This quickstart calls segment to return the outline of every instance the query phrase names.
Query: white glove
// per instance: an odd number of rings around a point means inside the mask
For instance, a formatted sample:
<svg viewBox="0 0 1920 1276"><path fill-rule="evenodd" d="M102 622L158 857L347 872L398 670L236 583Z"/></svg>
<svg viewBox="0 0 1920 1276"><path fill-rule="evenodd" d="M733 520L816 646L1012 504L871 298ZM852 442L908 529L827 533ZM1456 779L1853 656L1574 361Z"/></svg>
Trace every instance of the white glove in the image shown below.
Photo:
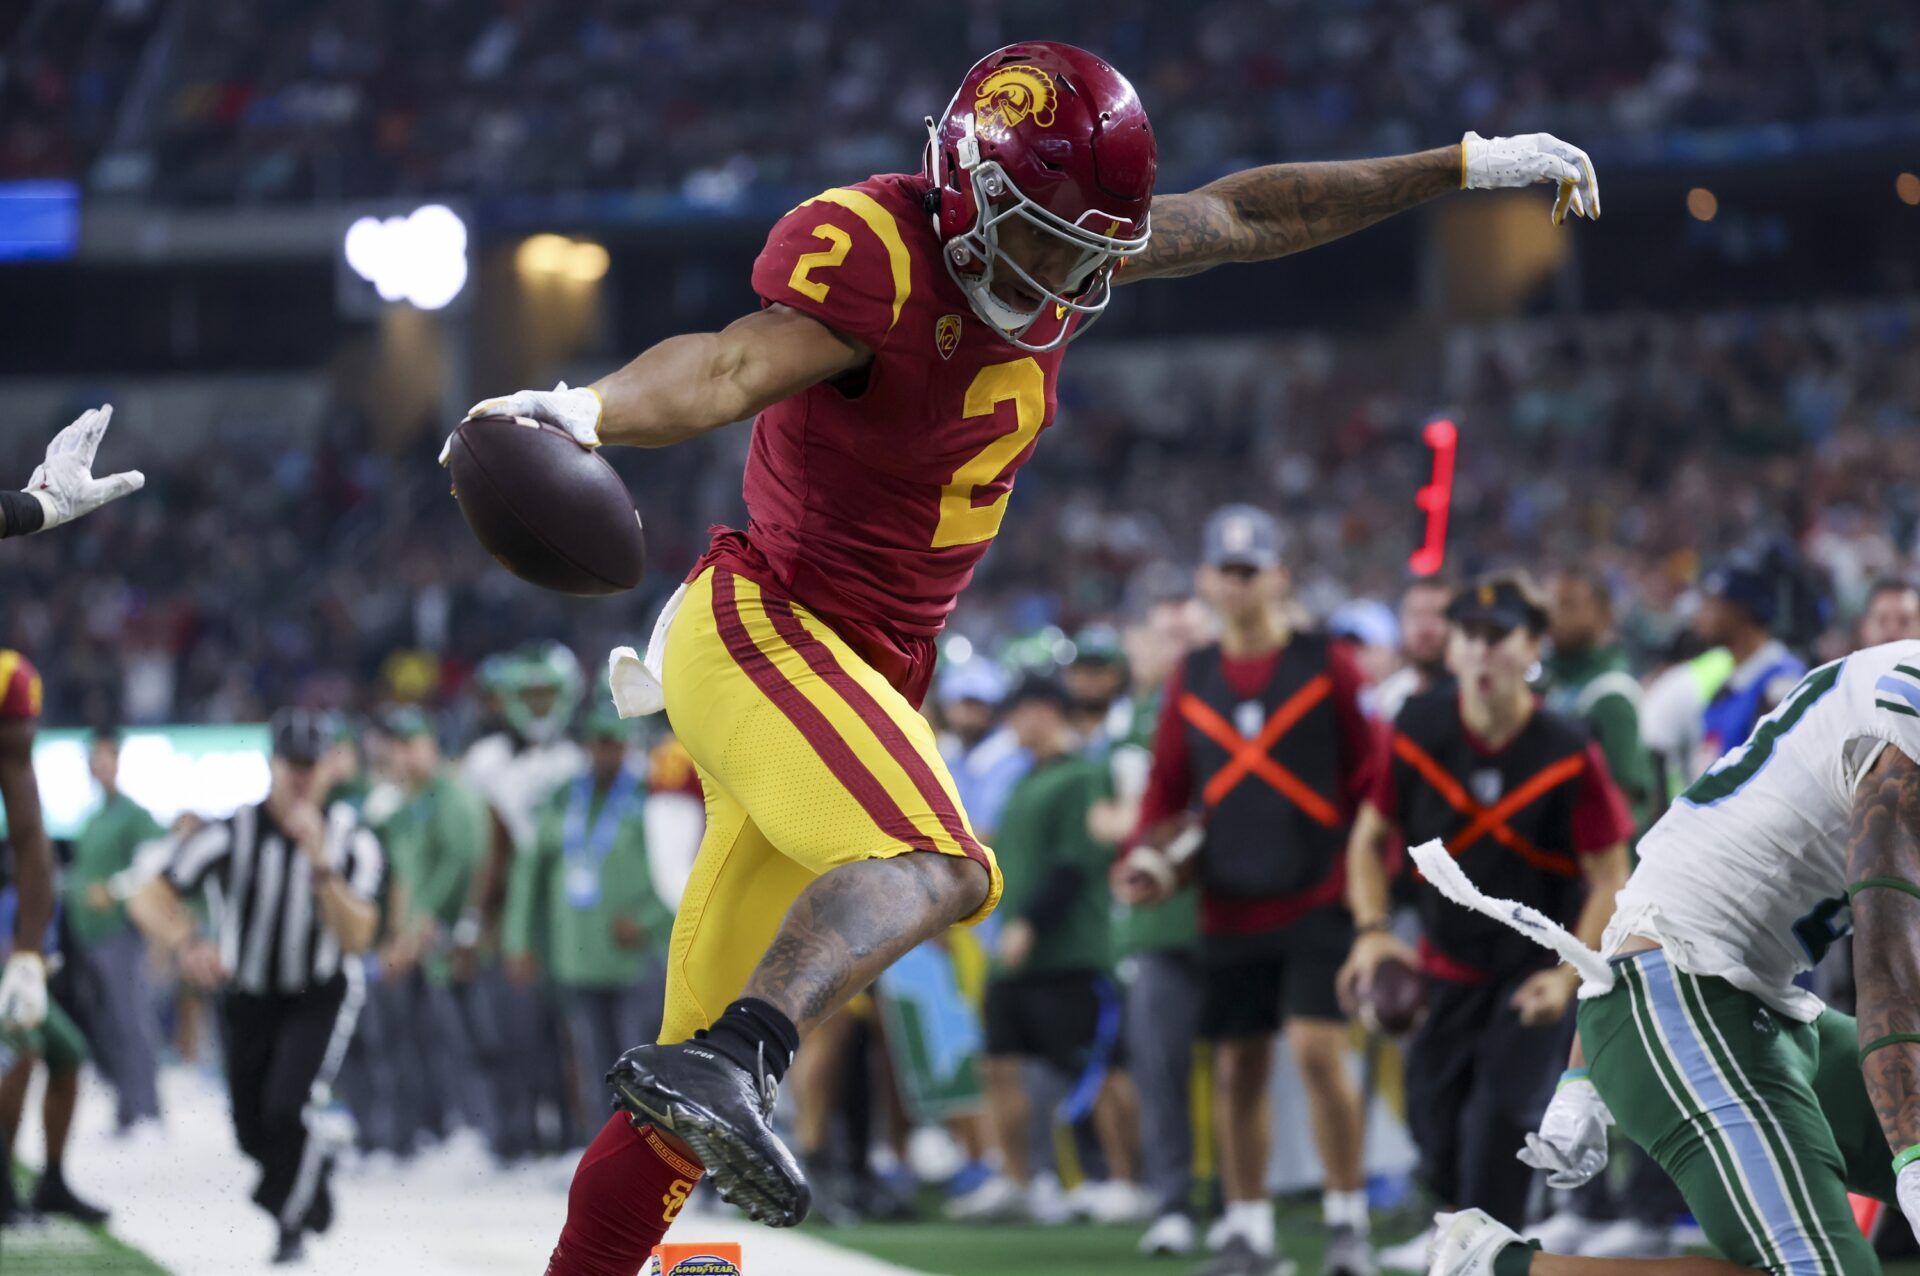
<svg viewBox="0 0 1920 1276"><path fill-rule="evenodd" d="M1569 209L1577 215L1597 219L1601 213L1596 172L1585 151L1545 133L1486 139L1469 130L1463 138L1462 188L1467 189L1515 188L1552 180L1560 185L1551 216L1555 225L1563 221Z"/></svg>
<svg viewBox="0 0 1920 1276"><path fill-rule="evenodd" d="M48 1001L44 958L39 953L19 952L11 956L0 970L0 1029L15 1028L30 1030L39 1026L46 1017Z"/></svg>
<svg viewBox="0 0 1920 1276"><path fill-rule="evenodd" d="M1548 1173L1548 1186L1562 1189L1582 1186L1605 1168L1608 1157L1608 1131L1613 1123L1612 1114L1591 1081L1581 1076L1561 1082L1544 1116L1539 1132L1525 1135L1525 1148L1516 1155L1520 1162Z"/></svg>
<svg viewBox="0 0 1920 1276"><path fill-rule="evenodd" d="M1920 1161L1911 1162L1902 1168L1896 1180L1896 1197L1916 1237L1920 1239Z"/></svg>
<svg viewBox="0 0 1920 1276"><path fill-rule="evenodd" d="M563 380L551 391L522 390L501 398L484 400L470 408L465 419L486 416L524 417L558 426L586 448L597 448L601 442L598 431L603 407L599 394L589 387L569 388ZM440 454L440 463L445 466L450 455L451 439L450 435Z"/></svg>
<svg viewBox="0 0 1920 1276"><path fill-rule="evenodd" d="M59 432L51 442L42 464L33 471L26 488L41 504L45 513L41 531L59 526L144 486L144 475L138 471L129 471L95 479L91 472L92 463L111 416L110 404L88 411Z"/></svg>

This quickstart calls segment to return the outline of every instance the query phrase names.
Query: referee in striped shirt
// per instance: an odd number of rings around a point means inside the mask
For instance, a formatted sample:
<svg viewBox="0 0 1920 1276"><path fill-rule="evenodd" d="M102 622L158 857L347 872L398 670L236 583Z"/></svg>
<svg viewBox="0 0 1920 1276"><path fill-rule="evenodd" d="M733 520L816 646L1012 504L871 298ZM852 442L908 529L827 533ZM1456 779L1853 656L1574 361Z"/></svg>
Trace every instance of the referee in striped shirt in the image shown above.
<svg viewBox="0 0 1920 1276"><path fill-rule="evenodd" d="M219 991L226 1066L238 1143L262 1171L253 1199L275 1219L279 1232L275 1263L299 1261L306 1231L322 1231L331 1223L331 1142L310 1132L308 1123L326 1106L364 998L363 973L356 957L375 940L385 869L381 847L350 806L339 802L323 814L318 805L326 780L318 764L336 735L331 717L304 710L282 710L272 720L271 790L264 801L204 827L179 842L165 870L132 901L131 912L143 931L173 952L184 979ZM201 936L182 901L204 887L213 906L214 935Z"/></svg>

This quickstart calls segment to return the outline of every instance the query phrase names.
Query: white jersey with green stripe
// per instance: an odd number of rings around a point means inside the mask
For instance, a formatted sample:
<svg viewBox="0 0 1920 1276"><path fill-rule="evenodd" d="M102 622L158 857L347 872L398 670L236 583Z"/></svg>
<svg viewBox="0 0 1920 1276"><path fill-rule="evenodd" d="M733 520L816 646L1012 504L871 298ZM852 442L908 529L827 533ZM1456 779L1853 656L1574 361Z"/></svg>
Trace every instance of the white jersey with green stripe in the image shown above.
<svg viewBox="0 0 1920 1276"><path fill-rule="evenodd" d="M1794 1019L1811 1022L1823 1008L1821 1000L1792 982L1852 928L1847 895L1847 838L1855 786L1889 743L1920 762L1920 641L1902 641L1860 651L1811 671L1755 728L1751 735L1694 781L1638 844L1639 863L1621 894L1602 948L1610 955L1631 934L1660 940L1675 965L1691 974L1720 976Z"/></svg>

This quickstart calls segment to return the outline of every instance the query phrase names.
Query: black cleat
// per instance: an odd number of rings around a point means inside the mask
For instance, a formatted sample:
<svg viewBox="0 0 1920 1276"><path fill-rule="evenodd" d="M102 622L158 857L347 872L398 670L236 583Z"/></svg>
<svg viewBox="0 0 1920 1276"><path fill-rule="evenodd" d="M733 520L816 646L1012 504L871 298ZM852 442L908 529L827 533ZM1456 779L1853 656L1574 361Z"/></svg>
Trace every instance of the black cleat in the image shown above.
<svg viewBox="0 0 1920 1276"><path fill-rule="evenodd" d="M297 1229L282 1229L279 1234L277 1244L271 1259L272 1265L288 1265L303 1262L305 1255L302 1233Z"/></svg>
<svg viewBox="0 0 1920 1276"><path fill-rule="evenodd" d="M801 1166L769 1125L778 1086L761 1061L752 1074L697 1041L668 1045L645 1045L626 1051L607 1076L618 1106L629 1113L634 1125L655 1125L684 1141L704 1165L720 1198L741 1208L753 1220L777 1227L794 1227L808 1215L812 1194Z"/></svg>
<svg viewBox="0 0 1920 1276"><path fill-rule="evenodd" d="M64 1215L86 1224L95 1225L104 1223L109 1216L109 1212L78 1197L67 1185L62 1175L49 1173L42 1176L31 1199L31 1208L35 1213Z"/></svg>

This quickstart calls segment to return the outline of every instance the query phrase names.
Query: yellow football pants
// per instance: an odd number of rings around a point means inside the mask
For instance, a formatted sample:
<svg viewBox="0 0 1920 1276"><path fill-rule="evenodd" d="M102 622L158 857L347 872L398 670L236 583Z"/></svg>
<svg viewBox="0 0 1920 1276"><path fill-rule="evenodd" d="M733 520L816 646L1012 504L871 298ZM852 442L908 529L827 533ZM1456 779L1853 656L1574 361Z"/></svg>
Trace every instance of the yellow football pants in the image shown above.
<svg viewBox="0 0 1920 1276"><path fill-rule="evenodd" d="M796 897L816 877L844 864L919 850L971 858L987 867L992 878L988 898L967 925L988 916L1000 897L1003 881L991 851L974 838L928 722L892 686L825 625L798 604L765 595L757 584L722 568L711 568L691 583L667 631L663 681L669 720L698 768L705 796L706 829L673 931L661 1042L679 1042L711 1024L744 987Z"/></svg>

